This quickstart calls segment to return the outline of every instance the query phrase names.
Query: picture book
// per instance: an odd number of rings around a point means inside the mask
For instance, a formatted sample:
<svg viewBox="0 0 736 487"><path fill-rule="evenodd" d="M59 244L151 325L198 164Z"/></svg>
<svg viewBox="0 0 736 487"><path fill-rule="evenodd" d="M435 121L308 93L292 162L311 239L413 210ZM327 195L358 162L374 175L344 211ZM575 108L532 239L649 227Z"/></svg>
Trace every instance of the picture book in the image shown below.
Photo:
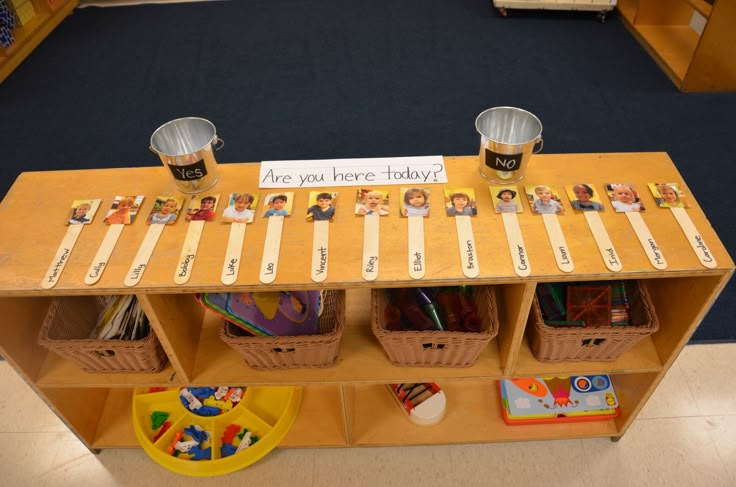
<svg viewBox="0 0 736 487"><path fill-rule="evenodd" d="M319 334L318 318L320 309L320 291L278 291L277 292L235 293L230 293L227 302L227 311L247 323L275 336L294 336Z"/></svg>
<svg viewBox="0 0 736 487"><path fill-rule="evenodd" d="M242 320L238 317L229 313L227 309L227 305L228 293L203 293L194 295L200 304L206 308L235 325L252 334L258 336L271 336L271 334Z"/></svg>
<svg viewBox="0 0 736 487"><path fill-rule="evenodd" d="M619 414L619 403L609 375L582 376L531 378L524 378L498 381L502 398L504 419L509 424L528 424L573 421L591 421L611 419Z"/></svg>

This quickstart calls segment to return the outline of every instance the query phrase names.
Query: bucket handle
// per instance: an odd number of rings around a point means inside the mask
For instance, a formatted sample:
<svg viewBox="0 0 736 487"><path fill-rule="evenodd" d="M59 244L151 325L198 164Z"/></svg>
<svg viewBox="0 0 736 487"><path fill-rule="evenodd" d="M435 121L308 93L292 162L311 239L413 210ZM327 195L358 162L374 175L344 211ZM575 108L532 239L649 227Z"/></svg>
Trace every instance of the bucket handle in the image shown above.
<svg viewBox="0 0 736 487"><path fill-rule="evenodd" d="M218 137L216 137L216 141L214 144L214 148L215 150L219 150L223 148L224 146L224 140ZM160 154L151 146L149 146L149 150L155 154ZM219 147L216 143L220 143Z"/></svg>
<svg viewBox="0 0 736 487"><path fill-rule="evenodd" d="M536 154L537 154L542 151L544 144L543 140L541 137L538 142L537 142L534 144L539 143L540 145L538 150L534 150L533 153Z"/></svg>

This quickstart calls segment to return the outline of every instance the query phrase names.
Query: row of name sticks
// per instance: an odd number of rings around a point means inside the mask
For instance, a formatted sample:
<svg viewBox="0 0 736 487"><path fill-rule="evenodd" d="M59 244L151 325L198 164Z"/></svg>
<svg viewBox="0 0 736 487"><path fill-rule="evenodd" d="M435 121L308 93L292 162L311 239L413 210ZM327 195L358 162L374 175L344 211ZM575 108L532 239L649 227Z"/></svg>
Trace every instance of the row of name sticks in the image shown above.
<svg viewBox="0 0 736 487"><path fill-rule="evenodd" d="M259 279L265 285L276 280L284 219L284 215L269 216L264 244ZM531 265L516 212L501 212L502 220L515 273L523 278L531 274ZM363 256L361 276L367 281L377 280L379 271L379 245L380 213L364 214ZM408 228L408 275L414 279L421 279L425 276L426 262L424 242L423 216L406 216ZM470 215L454 215L463 274L469 278L478 277L480 271ZM175 284L186 284L191 275L205 221L192 219L189 224L174 277ZM220 281L227 285L235 283L238 275L246 229L246 222L232 222ZM597 211L584 211L585 218L606 267L613 272L621 272L623 265ZM328 275L329 234L329 220L314 221L311 278L314 282L323 282ZM124 284L129 287L138 285L166 224L151 224L124 280ZM541 214L558 269L568 273L574 271L574 263L556 214ZM717 263L684 208L672 207L671 211L702 265L708 268L715 268ZM42 282L43 289L50 289L56 284L84 225L70 225ZM125 225L111 224L85 276L85 283L92 286L99 280ZM667 268L667 262L639 212L625 212L627 217L652 266L661 270ZM92 203L99 205L100 199Z"/></svg>

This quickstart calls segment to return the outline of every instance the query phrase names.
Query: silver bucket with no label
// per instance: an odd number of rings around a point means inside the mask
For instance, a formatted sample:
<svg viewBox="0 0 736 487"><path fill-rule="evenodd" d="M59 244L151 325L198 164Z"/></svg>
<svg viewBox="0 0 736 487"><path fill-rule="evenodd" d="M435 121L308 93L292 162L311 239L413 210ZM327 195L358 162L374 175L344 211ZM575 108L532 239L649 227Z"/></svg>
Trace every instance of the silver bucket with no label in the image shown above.
<svg viewBox="0 0 736 487"><path fill-rule="evenodd" d="M158 155L165 166L173 176L177 189L185 193L197 193L207 190L217 183L219 175L213 149L219 150L225 143L217 136L215 126L206 119L194 117L187 117L170 121L159 127L152 135L150 141L150 149Z"/></svg>
<svg viewBox="0 0 736 487"><path fill-rule="evenodd" d="M495 107L483 111L475 120L476 129L481 136L480 159L480 172L483 177L492 182L499 184L513 183L522 179L531 155L542 150L543 142L541 135L542 125L539 119L528 111L513 107ZM539 142L539 148L534 150Z"/></svg>

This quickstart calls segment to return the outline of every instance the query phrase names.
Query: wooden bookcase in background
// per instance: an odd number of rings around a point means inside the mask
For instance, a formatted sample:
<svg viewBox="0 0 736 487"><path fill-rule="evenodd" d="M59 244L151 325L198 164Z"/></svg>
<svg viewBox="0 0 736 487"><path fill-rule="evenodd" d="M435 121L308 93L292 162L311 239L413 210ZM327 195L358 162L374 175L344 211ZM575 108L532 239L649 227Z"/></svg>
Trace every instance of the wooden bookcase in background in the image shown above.
<svg viewBox="0 0 736 487"><path fill-rule="evenodd" d="M0 48L0 83L5 80L20 63L41 43L78 4L78 0L57 0L52 2L53 7L45 0L31 0L36 14L25 26L17 25L13 32L15 42L7 49Z"/></svg>
<svg viewBox="0 0 736 487"><path fill-rule="evenodd" d="M608 204L601 216L625 269L615 274L606 269L583 215L572 210L563 195L567 213L559 217L576 269L568 275L557 269L541 216L531 214L527 204L519 218L532 271L530 278L520 278L514 274L501 217L494 212L487 181L479 176L477 156L445 158L449 184L430 184L433 211L425 221L427 272L425 280L410 280L407 270L407 220L398 216L399 186L389 186L393 214L381 218L380 269L378 280L368 283L361 278L363 219L352 214L355 187L330 188L340 193L335 219L330 225L329 276L320 285L310 280L312 224L304 220L309 189L295 189L294 214L285 221L277 279L272 285L261 285L258 276L267 223L260 218L248 226L238 283L228 287L219 282L230 226L215 221L206 225L190 282L179 287L172 281L188 224L182 220L165 228L140 285L131 289L123 286L124 277L146 233L145 218L158 194L176 193L165 167L22 173L0 205L3 222L0 249L0 353L89 449L137 447L131 419L133 388L140 386L224 385L303 385L303 403L296 421L281 447L337 447L485 442L593 437L620 437L626 432L733 273L734 264L694 198L688 212L719 265L708 270L699 263L670 211L657 208L644 184L657 181L683 182L666 153L534 155L525 182L562 186L578 182L593 183L601 192L605 182L631 182L638 185L647 210L643 216L670 267L664 272L651 267L625 215L613 212ZM328 368L255 371L218 337L219 318L197 305L192 293L279 289L316 289L321 287L347 290L347 317L337 364ZM534 357L524 333L537 282L618 279L645 279L660 322L659 330L614 362L539 363ZM420 368L392 366L370 328L370 293L373 288L456 285L495 285L500 329L473 366L466 368ZM53 297L136 293L171 362L157 374L89 373L37 344L39 329ZM608 421L513 427L503 423L497 381L507 377L610 373L621 403L621 415ZM435 427L415 426L407 420L386 391L385 383L435 381L448 393L447 417ZM479 278L463 278L454 219L442 212L442 190L446 187L474 187L480 212L472 221L478 253ZM95 286L84 285L84 276L107 230L101 216L117 194L146 194L140 218L125 228L100 281ZM104 203L92 224L85 226L56 288L42 291L40 282L63 236L73 199L102 198ZM209 193L269 192L257 189L259 164L220 164L221 180Z"/></svg>
<svg viewBox="0 0 736 487"><path fill-rule="evenodd" d="M618 0L617 7L625 24L680 90L685 92L736 91L736 56L732 53L736 42L736 2L729 0L716 0L712 5L704 0ZM698 24L704 25L701 35L692 27Z"/></svg>

